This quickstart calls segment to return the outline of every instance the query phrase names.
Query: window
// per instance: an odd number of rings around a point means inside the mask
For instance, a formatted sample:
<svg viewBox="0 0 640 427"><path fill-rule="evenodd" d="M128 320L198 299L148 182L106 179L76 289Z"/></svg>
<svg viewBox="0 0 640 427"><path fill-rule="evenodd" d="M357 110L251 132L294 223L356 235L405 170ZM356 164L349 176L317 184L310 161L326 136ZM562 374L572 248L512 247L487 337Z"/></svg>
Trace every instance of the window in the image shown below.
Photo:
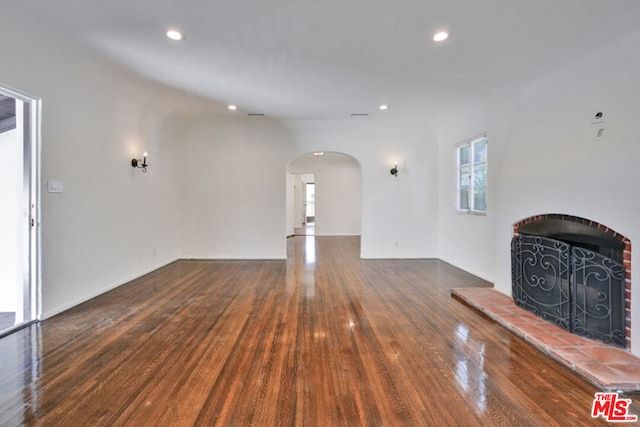
<svg viewBox="0 0 640 427"><path fill-rule="evenodd" d="M469 213L484 214L486 211L487 155L487 137L483 135L465 142L457 147L457 207L459 211L463 211Z"/></svg>

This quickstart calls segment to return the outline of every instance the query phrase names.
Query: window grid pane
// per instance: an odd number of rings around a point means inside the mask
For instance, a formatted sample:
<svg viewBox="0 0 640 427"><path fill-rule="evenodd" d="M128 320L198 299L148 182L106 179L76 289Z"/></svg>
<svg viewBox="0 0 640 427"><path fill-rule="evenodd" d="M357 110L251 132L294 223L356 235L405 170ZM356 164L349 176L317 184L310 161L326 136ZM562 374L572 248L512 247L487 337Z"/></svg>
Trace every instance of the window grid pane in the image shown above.
<svg viewBox="0 0 640 427"><path fill-rule="evenodd" d="M486 211L486 163L479 163L476 165L474 165L473 186L473 210L478 211Z"/></svg>
<svg viewBox="0 0 640 427"><path fill-rule="evenodd" d="M487 137L482 137L465 144L458 147L457 152L458 169L457 184L457 209L466 211L482 213L486 212L487 147Z"/></svg>
<svg viewBox="0 0 640 427"><path fill-rule="evenodd" d="M470 155L469 157L470 145L466 145L459 148L459 164L462 165L466 165L470 163L469 160Z"/></svg>
<svg viewBox="0 0 640 427"><path fill-rule="evenodd" d="M471 167L470 162L470 152L471 148L470 145L466 145L458 147L458 180L457 191L458 193L457 208L461 210L469 210L469 195L471 183L471 179L470 171Z"/></svg>
<svg viewBox="0 0 640 427"><path fill-rule="evenodd" d="M478 212L486 212L486 176L487 142L487 138L481 138L472 142L471 146L472 150L473 163L471 172L472 180L471 178L472 191L471 210Z"/></svg>
<svg viewBox="0 0 640 427"><path fill-rule="evenodd" d="M477 140L473 142L473 163L482 163L486 162L486 152L487 142L486 138L482 138Z"/></svg>

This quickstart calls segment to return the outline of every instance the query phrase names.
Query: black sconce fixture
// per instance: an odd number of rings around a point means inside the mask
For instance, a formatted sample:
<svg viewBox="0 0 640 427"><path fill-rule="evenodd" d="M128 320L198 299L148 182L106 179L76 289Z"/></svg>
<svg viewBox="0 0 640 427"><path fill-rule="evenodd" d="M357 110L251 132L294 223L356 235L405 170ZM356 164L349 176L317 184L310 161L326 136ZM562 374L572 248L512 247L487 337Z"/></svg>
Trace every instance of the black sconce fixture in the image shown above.
<svg viewBox="0 0 640 427"><path fill-rule="evenodd" d="M390 170L390 174L394 176L395 177L397 177L398 173L398 166L397 162L396 162L394 167Z"/></svg>
<svg viewBox="0 0 640 427"><path fill-rule="evenodd" d="M147 152L144 152L142 161L141 159L132 159L131 163L132 167L142 169L142 172L147 172L147 165L148 167L147 160Z"/></svg>

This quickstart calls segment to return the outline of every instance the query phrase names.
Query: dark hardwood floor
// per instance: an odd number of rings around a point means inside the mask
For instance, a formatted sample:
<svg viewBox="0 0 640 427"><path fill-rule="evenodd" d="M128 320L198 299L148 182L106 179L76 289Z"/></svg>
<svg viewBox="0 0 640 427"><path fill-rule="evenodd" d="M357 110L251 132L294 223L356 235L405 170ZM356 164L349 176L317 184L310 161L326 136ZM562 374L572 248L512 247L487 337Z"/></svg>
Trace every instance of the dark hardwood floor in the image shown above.
<svg viewBox="0 0 640 427"><path fill-rule="evenodd" d="M294 426L384 426L407 425L430 426L550 426L607 425L603 419L590 418L595 388L493 322L450 297L451 287L489 286L485 282L438 260L359 260L359 238L321 237L295 237L288 239L288 261L178 261L64 313L0 339L0 425L87 426L198 426L221 425ZM640 404L634 396L630 412L640 415Z"/></svg>

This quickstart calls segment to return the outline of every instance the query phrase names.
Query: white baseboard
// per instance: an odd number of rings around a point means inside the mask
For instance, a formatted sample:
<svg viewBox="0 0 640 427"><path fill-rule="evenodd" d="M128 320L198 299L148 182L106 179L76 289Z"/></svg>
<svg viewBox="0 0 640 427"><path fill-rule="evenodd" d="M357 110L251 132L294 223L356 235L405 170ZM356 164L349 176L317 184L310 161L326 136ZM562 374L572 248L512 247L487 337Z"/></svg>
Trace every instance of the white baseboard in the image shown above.
<svg viewBox="0 0 640 427"><path fill-rule="evenodd" d="M198 255L184 255L179 258L185 260L207 260L234 261L232 260L241 261L249 261L272 260L286 260L286 255L285 257L279 256L244 256L240 257L236 256L220 255L222 256Z"/></svg>
<svg viewBox="0 0 640 427"><path fill-rule="evenodd" d="M484 280L493 284L494 283L494 279L487 276L483 274L479 273L459 264L452 262L448 260L439 258L442 261L455 267L468 273Z"/></svg>

